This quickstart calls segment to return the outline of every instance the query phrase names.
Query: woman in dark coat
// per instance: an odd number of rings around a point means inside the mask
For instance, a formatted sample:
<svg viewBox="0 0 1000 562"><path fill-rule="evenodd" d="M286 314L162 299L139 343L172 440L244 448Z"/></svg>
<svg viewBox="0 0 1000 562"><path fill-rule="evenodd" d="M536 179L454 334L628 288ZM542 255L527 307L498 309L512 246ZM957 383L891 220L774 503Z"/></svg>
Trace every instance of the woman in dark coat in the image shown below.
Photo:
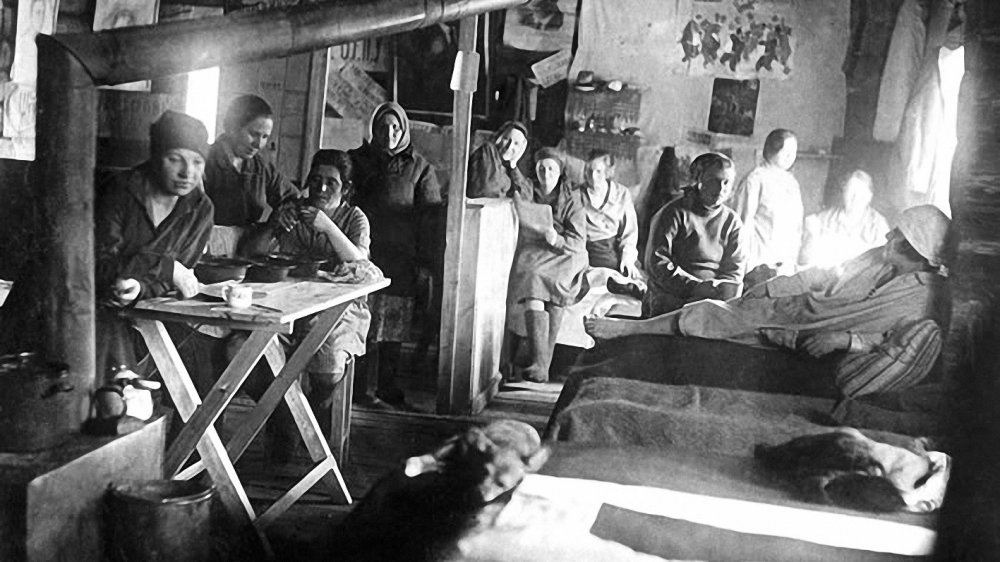
<svg viewBox="0 0 1000 562"><path fill-rule="evenodd" d="M527 146L527 130L524 124L516 121L508 121L499 128L491 141L484 143L471 154L469 163L466 195L471 198L500 198L509 196L516 191L531 192L532 182L522 174L517 165Z"/></svg>
<svg viewBox="0 0 1000 562"><path fill-rule="evenodd" d="M231 255L235 253L235 246L248 227L265 223L280 208L282 225L289 229L295 221L295 207L289 203L300 196L298 189L262 153L271 136L274 125L273 110L266 101L256 95L242 95L230 102L223 121L224 132L211 147L206 163L205 176L205 191L215 205L214 225L221 228L215 228L209 253Z"/></svg>
<svg viewBox="0 0 1000 562"><path fill-rule="evenodd" d="M377 398L392 405L405 406L403 393L395 384L395 374L399 361L401 342L410 341L414 307L421 281L435 277L435 256L441 245L432 224L435 212L443 203L435 171L429 162L411 147L409 120L403 108L393 101L378 105L373 114L369 130L370 140L350 152L354 164L355 202L369 219L371 226L371 259L392 282L389 288L371 296L372 326L369 338L377 345L368 352L369 372L377 373Z"/></svg>
<svg viewBox="0 0 1000 562"><path fill-rule="evenodd" d="M514 365L514 378L520 377L533 382L547 382L552 356L565 307L578 303L584 292L585 272L588 266L588 255L586 249L586 215L579 191L571 189L565 177L565 165L562 155L553 149L543 148L535 154L537 181L529 194L516 191L512 195L519 218L518 244L510 277L508 301L523 309L525 317L527 354L520 354ZM543 204L551 210L551 224L539 224L536 219Z"/></svg>

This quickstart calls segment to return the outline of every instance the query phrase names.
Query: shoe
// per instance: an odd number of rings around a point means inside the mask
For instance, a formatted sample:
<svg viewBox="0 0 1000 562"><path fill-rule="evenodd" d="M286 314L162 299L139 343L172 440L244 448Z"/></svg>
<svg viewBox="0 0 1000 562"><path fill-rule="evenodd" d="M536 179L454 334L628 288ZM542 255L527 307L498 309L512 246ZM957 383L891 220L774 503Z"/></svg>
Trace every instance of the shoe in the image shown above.
<svg viewBox="0 0 1000 562"><path fill-rule="evenodd" d="M610 293L633 297L639 300L643 299L645 292L645 290L636 283L632 281L625 282L625 283L617 281L614 277L609 277L607 281L607 289Z"/></svg>

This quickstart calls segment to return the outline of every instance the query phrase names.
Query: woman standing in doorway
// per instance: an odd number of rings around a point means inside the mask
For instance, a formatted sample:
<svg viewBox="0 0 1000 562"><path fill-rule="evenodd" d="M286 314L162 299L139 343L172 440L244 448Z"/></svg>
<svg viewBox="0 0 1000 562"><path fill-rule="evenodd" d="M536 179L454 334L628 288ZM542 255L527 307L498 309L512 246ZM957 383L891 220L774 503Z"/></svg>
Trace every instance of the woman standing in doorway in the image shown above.
<svg viewBox="0 0 1000 562"><path fill-rule="evenodd" d="M749 288L776 275L789 275L794 273L799 254L804 213L800 186L790 170L796 159L798 146L796 135L788 129L775 129L766 136L763 152L763 162L755 168L741 181L732 197L732 206L743 222L742 244L747 257L746 266L745 286Z"/></svg>
<svg viewBox="0 0 1000 562"><path fill-rule="evenodd" d="M371 222L371 260L393 281L389 288L371 296L372 326L369 336L367 399L374 404L407 408L403 393L396 382L402 342L411 340L414 305L421 288L426 292L436 276L435 257L441 244L432 225L434 209L442 205L442 198L435 171L431 164L410 145L410 122L403 108L395 102L385 102L374 110L370 124L369 140L350 152L355 166L356 203ZM372 389L371 374L377 381L377 390Z"/></svg>

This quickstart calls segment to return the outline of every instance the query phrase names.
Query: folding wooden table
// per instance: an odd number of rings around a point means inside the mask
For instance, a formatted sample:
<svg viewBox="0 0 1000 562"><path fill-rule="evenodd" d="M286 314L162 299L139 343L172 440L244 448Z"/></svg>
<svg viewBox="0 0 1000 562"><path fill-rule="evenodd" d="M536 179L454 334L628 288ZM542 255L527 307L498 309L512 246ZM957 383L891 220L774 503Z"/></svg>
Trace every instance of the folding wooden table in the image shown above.
<svg viewBox="0 0 1000 562"><path fill-rule="evenodd" d="M290 280L277 283L246 283L256 291L253 306L245 309L232 309L220 301L210 302L203 299L178 300L168 297L143 300L124 313L133 319L145 342L178 412L185 424L165 455L164 472L168 477L191 478L205 468L211 476L222 501L237 522L251 522L261 531L321 480L337 498L349 504L352 500L334 456L301 389L298 377L322 343L329 336L336 321L352 302L389 285L389 279L359 284L340 284L314 280ZM288 404L313 462L317 463L303 478L260 515L256 515L233 466L249 445L282 399ZM204 399L200 398L163 321L210 325L249 331L250 335ZM251 412L248 418L227 444L223 444L213 425L263 355L276 377ZM286 362L277 339L278 333L291 333L294 322L314 314L319 314L312 328ZM181 472L182 467L195 449L202 460ZM332 435L330 443L344 443L343 435ZM334 424L333 433L344 430Z"/></svg>

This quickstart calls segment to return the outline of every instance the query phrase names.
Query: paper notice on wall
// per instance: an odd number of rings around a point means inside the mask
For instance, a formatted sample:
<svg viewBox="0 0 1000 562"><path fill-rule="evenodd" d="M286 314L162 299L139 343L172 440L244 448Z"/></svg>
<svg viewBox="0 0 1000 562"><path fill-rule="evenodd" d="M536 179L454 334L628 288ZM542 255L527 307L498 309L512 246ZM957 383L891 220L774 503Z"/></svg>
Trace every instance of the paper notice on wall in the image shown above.
<svg viewBox="0 0 1000 562"><path fill-rule="evenodd" d="M58 10L58 0L29 0L18 2L15 46L11 74L11 79L24 84L35 86L37 73L37 47L35 41L38 34L52 35L55 29Z"/></svg>
<svg viewBox="0 0 1000 562"><path fill-rule="evenodd" d="M387 72L391 71L390 38L384 37L374 37L334 46L328 48L330 68L338 70L348 63L353 63L363 70L369 72Z"/></svg>
<svg viewBox="0 0 1000 562"><path fill-rule="evenodd" d="M534 51L556 51L570 48L576 24L576 10L577 0L532 0L524 5L507 10L504 31L504 44L519 49Z"/></svg>
<svg viewBox="0 0 1000 562"><path fill-rule="evenodd" d="M327 103L343 117L366 120L372 115L376 107L388 99L388 95L385 89L356 64L348 62L338 72L330 74L327 87Z"/></svg>
<svg viewBox="0 0 1000 562"><path fill-rule="evenodd" d="M542 88L546 88L553 85L566 78L572 58L571 53L569 49L564 49L553 55L535 63L531 67L532 72Z"/></svg>
<svg viewBox="0 0 1000 562"><path fill-rule="evenodd" d="M36 92L34 87L10 82L4 85L3 130L3 136L10 138L18 137L35 138L36 104Z"/></svg>

